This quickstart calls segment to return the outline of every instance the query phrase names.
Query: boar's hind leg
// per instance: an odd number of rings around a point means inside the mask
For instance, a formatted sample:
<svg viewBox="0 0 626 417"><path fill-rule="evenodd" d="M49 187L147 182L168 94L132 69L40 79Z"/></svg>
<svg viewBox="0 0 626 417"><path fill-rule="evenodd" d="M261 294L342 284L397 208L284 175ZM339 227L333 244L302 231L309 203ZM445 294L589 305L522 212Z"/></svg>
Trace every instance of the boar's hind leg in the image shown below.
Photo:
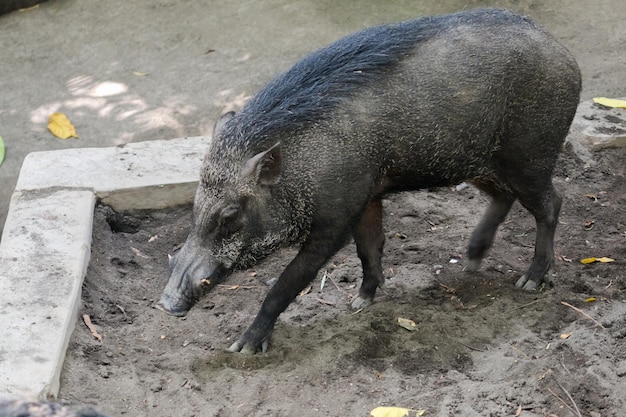
<svg viewBox="0 0 626 417"><path fill-rule="evenodd" d="M504 221L514 202L515 198L510 195L499 190L495 183L477 182L473 184L492 197L492 201L483 216L480 222L473 232L470 241L468 248L468 257L467 268L472 271L476 271L480 266L482 260L492 245L498 227Z"/></svg>
<svg viewBox="0 0 626 417"><path fill-rule="evenodd" d="M537 229L534 256L530 267L526 273L517 281L516 286L528 290L532 290L538 288L544 281L548 285L552 285L552 278L554 262L554 237L558 220L562 199L558 193L550 182L544 195L524 197L520 195L519 197L520 203L536 218Z"/></svg>
<svg viewBox="0 0 626 417"><path fill-rule="evenodd" d="M384 284L384 278L382 269L381 260L385 238L383 233L382 224L382 203L380 199L376 199L369 202L363 214L361 219L354 229L353 234L357 248L357 252L362 264L363 274L363 281L359 291L359 295L352 301L352 308L355 309L363 308L372 303L376 290Z"/></svg>
<svg viewBox="0 0 626 417"><path fill-rule="evenodd" d="M342 228L336 224L313 232L304 243L296 256L287 266L280 276L277 282L271 287L262 304L261 308L250 327L245 331L241 338L229 347L228 351L253 354L260 350L264 353L268 347L269 338L278 317L296 297L316 277L318 270L344 245L347 232L342 232Z"/></svg>

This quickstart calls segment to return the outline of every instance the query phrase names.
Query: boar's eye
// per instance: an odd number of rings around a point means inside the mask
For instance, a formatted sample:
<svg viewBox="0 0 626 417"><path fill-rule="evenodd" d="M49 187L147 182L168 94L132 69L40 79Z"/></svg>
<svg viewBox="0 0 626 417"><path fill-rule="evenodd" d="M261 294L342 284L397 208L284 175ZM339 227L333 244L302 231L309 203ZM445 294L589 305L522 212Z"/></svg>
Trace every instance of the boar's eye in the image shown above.
<svg viewBox="0 0 626 417"><path fill-rule="evenodd" d="M222 209L220 215L221 222L236 218L241 208L239 204L231 204Z"/></svg>
<svg viewBox="0 0 626 417"><path fill-rule="evenodd" d="M222 232L228 234L233 232L238 229L237 221L240 215L241 207L239 204L230 204L222 209L219 214L218 224Z"/></svg>

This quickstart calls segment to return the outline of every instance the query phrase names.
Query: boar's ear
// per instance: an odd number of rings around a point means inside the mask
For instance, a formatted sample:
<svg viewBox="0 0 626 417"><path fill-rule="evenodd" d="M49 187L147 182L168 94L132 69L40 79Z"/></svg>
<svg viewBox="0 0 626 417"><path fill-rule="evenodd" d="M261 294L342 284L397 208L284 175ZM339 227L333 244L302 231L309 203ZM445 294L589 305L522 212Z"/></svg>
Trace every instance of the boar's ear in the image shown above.
<svg viewBox="0 0 626 417"><path fill-rule="evenodd" d="M253 176L259 185L273 185L279 182L282 165L281 148L280 143L277 143L269 149L254 156L247 161L242 171L242 175L247 176Z"/></svg>
<svg viewBox="0 0 626 417"><path fill-rule="evenodd" d="M234 117L235 113L234 111L229 111L221 116L216 122L214 126L213 133L213 137L215 137L220 133L227 122Z"/></svg>

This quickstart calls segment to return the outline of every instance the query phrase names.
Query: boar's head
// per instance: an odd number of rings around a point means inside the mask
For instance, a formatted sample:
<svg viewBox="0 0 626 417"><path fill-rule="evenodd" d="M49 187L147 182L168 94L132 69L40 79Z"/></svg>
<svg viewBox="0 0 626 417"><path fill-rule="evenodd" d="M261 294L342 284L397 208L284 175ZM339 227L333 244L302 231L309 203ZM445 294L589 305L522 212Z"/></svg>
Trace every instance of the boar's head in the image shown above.
<svg viewBox="0 0 626 417"><path fill-rule="evenodd" d="M193 210L193 223L189 234L180 251L170 258L170 277L157 306L168 313L178 316L184 316L200 297L230 274L234 270L249 267L281 246L285 240L285 221L281 219L281 206L273 190L279 182L281 171L281 148L279 142L263 151L246 155L249 151L236 144L229 143L220 136L220 122L217 123L212 143L204 161L200 181L196 193Z"/></svg>

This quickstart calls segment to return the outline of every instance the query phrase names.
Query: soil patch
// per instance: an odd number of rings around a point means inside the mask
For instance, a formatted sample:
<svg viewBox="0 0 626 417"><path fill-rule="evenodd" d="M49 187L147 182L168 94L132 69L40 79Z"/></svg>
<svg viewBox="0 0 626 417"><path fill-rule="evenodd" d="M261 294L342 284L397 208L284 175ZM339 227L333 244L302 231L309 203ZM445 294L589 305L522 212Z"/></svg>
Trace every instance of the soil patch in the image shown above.
<svg viewBox="0 0 626 417"><path fill-rule="evenodd" d="M535 222L517 203L502 226L492 250L477 273L463 271L465 246L488 201L475 189L442 189L393 195L384 200L386 241L383 263L388 283L373 305L355 315L349 308L350 298L357 293L361 272L353 243L347 246L322 270L308 293L301 295L278 320L269 353L249 356L224 352L253 320L267 289L267 281L277 276L294 255L296 248L282 250L252 270L238 272L200 302L184 319L169 316L153 307L168 277L167 257L184 241L191 221L190 206L161 211L115 213L103 206L96 210L91 264L84 284L82 314L88 314L104 339L99 343L81 322L74 332L62 376L60 398L71 403L88 403L114 416L366 416L376 406L389 405L426 410L428 416L576 416L576 406L584 416L621 416L625 408L626 376L626 277L623 270L626 263L626 149L615 149L596 154L598 164L587 168L566 148L554 180L564 199L556 243L556 287L545 291L523 292L513 286L530 262L534 248ZM616 262L582 265L579 260L593 256L614 258ZM418 331L410 332L397 325L398 316L416 321ZM561 302L582 309L596 322Z"/></svg>

